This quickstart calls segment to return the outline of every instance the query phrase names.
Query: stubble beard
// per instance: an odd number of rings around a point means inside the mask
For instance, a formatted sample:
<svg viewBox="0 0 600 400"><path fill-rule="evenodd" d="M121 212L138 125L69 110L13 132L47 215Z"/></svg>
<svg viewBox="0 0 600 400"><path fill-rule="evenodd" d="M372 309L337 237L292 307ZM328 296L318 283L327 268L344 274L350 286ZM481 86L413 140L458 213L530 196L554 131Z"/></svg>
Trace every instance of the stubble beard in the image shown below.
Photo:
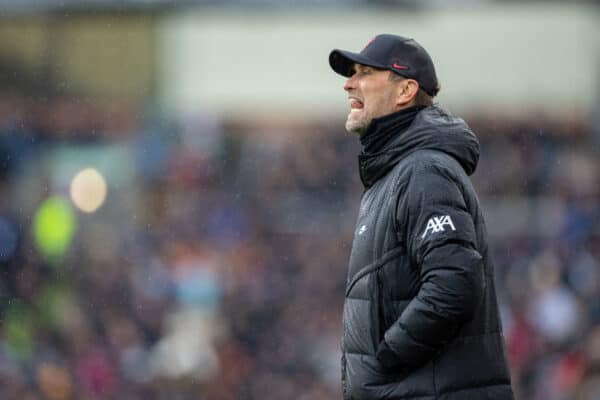
<svg viewBox="0 0 600 400"><path fill-rule="evenodd" d="M348 116L345 125L345 129L350 133L358 136L362 136L366 130L370 122L366 116L362 116L362 118L354 118L352 111Z"/></svg>

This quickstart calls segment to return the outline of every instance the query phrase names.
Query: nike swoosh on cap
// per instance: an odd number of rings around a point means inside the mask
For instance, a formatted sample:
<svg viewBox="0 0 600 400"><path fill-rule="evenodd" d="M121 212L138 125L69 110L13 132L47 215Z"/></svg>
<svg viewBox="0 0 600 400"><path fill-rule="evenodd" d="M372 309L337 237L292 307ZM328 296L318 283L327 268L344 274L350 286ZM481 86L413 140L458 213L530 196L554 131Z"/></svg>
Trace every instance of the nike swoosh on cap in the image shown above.
<svg viewBox="0 0 600 400"><path fill-rule="evenodd" d="M395 63L393 63L392 67L396 69L408 70L409 68L408 66L402 65Z"/></svg>

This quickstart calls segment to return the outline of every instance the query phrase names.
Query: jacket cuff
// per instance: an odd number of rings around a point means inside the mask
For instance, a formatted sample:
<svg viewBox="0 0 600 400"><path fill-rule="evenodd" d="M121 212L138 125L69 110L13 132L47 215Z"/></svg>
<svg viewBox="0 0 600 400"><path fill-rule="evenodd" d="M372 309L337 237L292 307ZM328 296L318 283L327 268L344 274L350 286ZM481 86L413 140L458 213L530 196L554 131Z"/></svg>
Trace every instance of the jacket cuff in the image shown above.
<svg viewBox="0 0 600 400"><path fill-rule="evenodd" d="M379 345L376 353L376 357L383 367L387 369L396 369L400 366L401 362L397 355L388 345L385 340L382 340Z"/></svg>
<svg viewBox="0 0 600 400"><path fill-rule="evenodd" d="M384 335L384 340L386 344L398 359L402 360L403 364L410 368L416 368L424 364L433 358L438 351L437 349L418 341L411 337L408 333L399 323L395 323Z"/></svg>

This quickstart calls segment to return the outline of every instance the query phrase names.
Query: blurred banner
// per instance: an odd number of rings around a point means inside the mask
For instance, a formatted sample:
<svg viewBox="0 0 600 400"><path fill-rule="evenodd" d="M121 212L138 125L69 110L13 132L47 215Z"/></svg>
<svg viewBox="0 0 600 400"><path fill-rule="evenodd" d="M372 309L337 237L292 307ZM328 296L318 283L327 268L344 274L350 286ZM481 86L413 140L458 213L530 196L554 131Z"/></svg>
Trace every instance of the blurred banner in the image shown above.
<svg viewBox="0 0 600 400"><path fill-rule="evenodd" d="M542 7L530 3L499 6L439 8L418 11L386 9L348 9L286 13L271 11L240 12L217 10L174 16L161 23L159 34L160 94L165 107L179 114L207 107L229 114L270 115L283 111L301 116L321 117L346 111L343 80L329 69L327 60L330 49L337 48L358 51L375 34L385 32L408 35L417 39L432 54L442 86L440 101L451 108L458 110L474 109L497 112L507 111L521 113L541 110L566 115L577 113L590 114L600 86L600 20L592 5L552 4Z"/></svg>

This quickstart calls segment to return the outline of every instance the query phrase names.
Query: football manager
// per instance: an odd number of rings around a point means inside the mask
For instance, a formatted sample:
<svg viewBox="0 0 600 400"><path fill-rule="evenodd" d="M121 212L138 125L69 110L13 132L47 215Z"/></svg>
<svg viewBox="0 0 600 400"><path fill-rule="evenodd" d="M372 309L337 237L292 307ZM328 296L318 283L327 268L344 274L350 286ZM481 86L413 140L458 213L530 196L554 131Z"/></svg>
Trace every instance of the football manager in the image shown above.
<svg viewBox="0 0 600 400"><path fill-rule="evenodd" d="M360 53L334 49L328 57L333 71L347 78L344 85L350 108L345 127L347 131L357 134L363 147L358 159L360 177L364 187L349 264L343 316L342 361L342 387L345 400L435 400L514 399L512 390L495 290L493 264L489 254L486 228L477 196L468 176L476 170L479 154L479 144L475 135L466 123L432 101L440 89L432 58L415 40L393 35L381 34L372 39Z"/></svg>

